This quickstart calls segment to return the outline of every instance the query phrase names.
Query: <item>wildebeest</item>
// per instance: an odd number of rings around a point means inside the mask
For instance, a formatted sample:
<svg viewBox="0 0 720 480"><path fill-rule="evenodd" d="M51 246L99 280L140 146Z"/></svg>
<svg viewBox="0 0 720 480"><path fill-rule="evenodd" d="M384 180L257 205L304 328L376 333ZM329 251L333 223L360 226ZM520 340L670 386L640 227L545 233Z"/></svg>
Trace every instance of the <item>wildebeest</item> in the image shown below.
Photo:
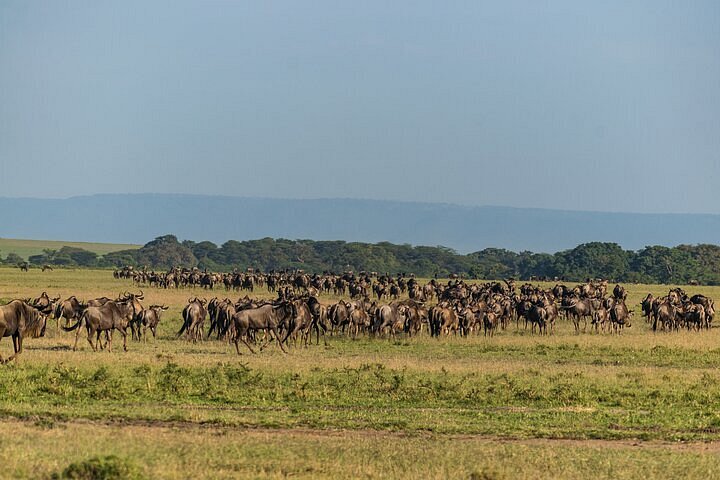
<svg viewBox="0 0 720 480"><path fill-rule="evenodd" d="M139 323L142 327L142 337L147 340L146 332L149 327L155 340L156 337L156 331L163 311L168 310L169 307L162 305L153 305L139 313Z"/></svg>
<svg viewBox="0 0 720 480"><path fill-rule="evenodd" d="M584 319L585 323L584 324L583 331L585 331L587 327L587 318L592 315L592 307L589 299L585 298L579 298L574 296L564 297L561 308L566 310L567 315L572 318L575 328L576 333L579 333L580 329L580 320Z"/></svg>
<svg viewBox="0 0 720 480"><path fill-rule="evenodd" d="M399 304L402 309L402 313L405 318L404 331L410 335L419 334L422 329L423 323L427 321L428 313L423 304L408 299L407 301L399 302Z"/></svg>
<svg viewBox="0 0 720 480"><path fill-rule="evenodd" d="M460 327L459 318L457 312L453 306L441 303L432 308L429 313L429 320L432 336L439 336L442 332L449 336L452 331L452 333L457 334Z"/></svg>
<svg viewBox="0 0 720 480"><path fill-rule="evenodd" d="M214 297L209 303L207 308L210 319L210 327L207 336L208 340L214 331L216 334L216 338L218 338L226 333L231 322L232 317L236 312L236 307L234 303L227 298L221 301Z"/></svg>
<svg viewBox="0 0 720 480"><path fill-rule="evenodd" d="M613 332L619 334L622 329L626 326L630 327L629 319L632 313L628 309L624 301L620 300L614 303L614 305L609 311L610 319L612 326Z"/></svg>
<svg viewBox="0 0 720 480"><path fill-rule="evenodd" d="M599 333L599 331L605 332L606 328L610 320L610 316L609 311L605 308L601 306L593 312L592 320L592 324L594 327L596 333Z"/></svg>
<svg viewBox="0 0 720 480"><path fill-rule="evenodd" d="M186 334L186 339L191 340L194 342L203 338L203 327L205 319L207 315L207 310L205 306L208 302L204 299L199 299L196 297L193 299L188 299L188 304L182 311L183 324L180 330L177 334L178 337L184 333Z"/></svg>
<svg viewBox="0 0 720 480"><path fill-rule="evenodd" d="M656 331L659 325L662 330L672 330L677 329L678 325L677 318L678 313L676 307L666 299L667 300L658 302L653 306L658 305L654 308L653 315L652 330Z"/></svg>
<svg viewBox="0 0 720 480"><path fill-rule="evenodd" d="M345 301L341 300L339 302L331 306L329 310L329 319L332 325L333 330L342 328L343 330L349 319L348 305Z"/></svg>
<svg viewBox="0 0 720 480"><path fill-rule="evenodd" d="M87 306L79 302L75 296L71 296L61 302L56 303L54 311L54 316L56 321L56 325L58 326L61 318L65 318L65 326L67 326L70 320L78 320Z"/></svg>
<svg viewBox="0 0 720 480"><path fill-rule="evenodd" d="M493 337L498 324L498 320L497 315L493 312L486 312L483 317L483 322L484 336L488 336Z"/></svg>
<svg viewBox="0 0 720 480"><path fill-rule="evenodd" d="M536 325L538 326L539 332L541 335L547 333L547 313L546 309L539 305L532 305L530 309L527 313L526 317L531 324L531 332L534 333Z"/></svg>
<svg viewBox="0 0 720 480"><path fill-rule="evenodd" d="M709 326L705 309L702 304L690 304L685 307L683 314L683 318L689 331L692 328L699 331L702 328L708 328Z"/></svg>
<svg viewBox="0 0 720 480"><path fill-rule="evenodd" d="M117 330L123 335L123 348L127 352L127 329L135 314L135 310L133 307L133 302L128 300L124 302L114 301L107 302L101 306L91 306L86 309L78 321L72 327L61 327L66 331L72 331L77 329L73 350L76 350L81 326L83 322L88 333L87 339L94 351L97 351L100 344L100 337L102 332L105 332L107 339L109 352L112 348L112 330ZM93 336L96 336L96 340L93 344Z"/></svg>
<svg viewBox="0 0 720 480"><path fill-rule="evenodd" d="M281 350L285 353L287 352L282 343L277 327L280 324L290 319L294 311L292 302L284 301L277 305L268 304L257 308L253 308L239 311L233 317L234 331L234 336L233 341L235 345L238 355L240 355L238 342L242 341L253 354L255 352L247 341L248 333L260 330L266 330L273 334Z"/></svg>
<svg viewBox="0 0 720 480"><path fill-rule="evenodd" d="M613 297L618 300L626 300L627 296L627 294L625 290L625 288L618 284L614 286L613 293Z"/></svg>
<svg viewBox="0 0 720 480"><path fill-rule="evenodd" d="M5 363L16 359L22 351L23 338L27 336L35 338L44 336L46 327L47 316L22 300L13 300L8 304L0 307L0 338L4 337L11 336L13 341L14 353L5 361L0 354L0 362Z"/></svg>
<svg viewBox="0 0 720 480"><path fill-rule="evenodd" d="M698 295L693 295L690 299L690 303L702 305L705 311L707 327L708 329L714 317L715 310L714 309L714 303L712 299L700 294L696 294Z"/></svg>
<svg viewBox="0 0 720 480"><path fill-rule="evenodd" d="M393 305L383 305L378 307L375 314L373 329L374 332L382 336L388 330L390 334L394 339L396 332L402 332L404 329L406 317L406 311L400 312L397 306Z"/></svg>
<svg viewBox="0 0 720 480"><path fill-rule="evenodd" d="M308 338L313 321L313 316L305 300L296 300L292 302L292 315L286 320L286 334L281 343L287 343L288 338L292 336L293 338L294 345L296 345L298 332L301 334L301 341L307 346Z"/></svg>
<svg viewBox="0 0 720 480"><path fill-rule="evenodd" d="M134 294L127 292L119 297L117 301L133 303L132 304L134 311L134 315L130 323L132 338L135 339L140 340L140 323L141 325L140 315L144 309L140 301L144 299L144 295L141 289L140 294Z"/></svg>
<svg viewBox="0 0 720 480"><path fill-rule="evenodd" d="M330 327L327 307L321 304L316 297L310 296L307 300L307 305L312 316L312 325L310 331L310 336L312 335L312 331L316 331L316 343L319 344L320 331L322 330L324 342L326 345L327 343L325 336Z"/></svg>
<svg viewBox="0 0 720 480"><path fill-rule="evenodd" d="M650 323L652 319L653 311L653 303L655 299L652 293L648 293L644 300L641 302L641 306L643 314L646 319L646 323Z"/></svg>
<svg viewBox="0 0 720 480"><path fill-rule="evenodd" d="M349 325L349 329L354 339L362 331L369 330L372 325L372 320L367 308L363 302L351 302L347 304L347 312L348 316L347 321ZM370 312L376 310L376 304L373 303L369 308Z"/></svg>
<svg viewBox="0 0 720 480"><path fill-rule="evenodd" d="M42 294L37 298L32 300L29 304L46 315L52 314L53 306L59 300L59 296L55 298L51 299L46 292L42 292Z"/></svg>

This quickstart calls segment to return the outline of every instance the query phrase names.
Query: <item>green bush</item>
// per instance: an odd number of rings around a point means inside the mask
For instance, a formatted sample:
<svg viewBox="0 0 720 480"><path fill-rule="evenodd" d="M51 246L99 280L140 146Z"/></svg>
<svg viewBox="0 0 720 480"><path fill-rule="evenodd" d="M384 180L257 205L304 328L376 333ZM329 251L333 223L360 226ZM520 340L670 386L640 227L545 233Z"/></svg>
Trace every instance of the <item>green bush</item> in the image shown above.
<svg viewBox="0 0 720 480"><path fill-rule="evenodd" d="M52 479L95 480L140 480L145 478L140 469L133 463L129 460L112 455L108 456L95 457L79 462L71 464L62 471L62 473L52 475Z"/></svg>

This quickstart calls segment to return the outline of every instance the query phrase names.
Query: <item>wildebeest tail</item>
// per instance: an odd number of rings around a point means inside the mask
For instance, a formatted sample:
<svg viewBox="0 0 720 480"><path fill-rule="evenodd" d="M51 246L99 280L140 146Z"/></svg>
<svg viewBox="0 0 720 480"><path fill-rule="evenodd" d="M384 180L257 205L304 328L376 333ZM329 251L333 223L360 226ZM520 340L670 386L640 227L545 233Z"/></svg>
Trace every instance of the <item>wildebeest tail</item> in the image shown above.
<svg viewBox="0 0 720 480"><path fill-rule="evenodd" d="M62 316L63 310L63 306L61 302L60 302L56 304L53 312L53 316L57 319L58 319Z"/></svg>
<svg viewBox="0 0 720 480"><path fill-rule="evenodd" d="M189 316L186 316L184 311L183 313L183 324L181 328L177 333L177 337L181 336L189 327Z"/></svg>

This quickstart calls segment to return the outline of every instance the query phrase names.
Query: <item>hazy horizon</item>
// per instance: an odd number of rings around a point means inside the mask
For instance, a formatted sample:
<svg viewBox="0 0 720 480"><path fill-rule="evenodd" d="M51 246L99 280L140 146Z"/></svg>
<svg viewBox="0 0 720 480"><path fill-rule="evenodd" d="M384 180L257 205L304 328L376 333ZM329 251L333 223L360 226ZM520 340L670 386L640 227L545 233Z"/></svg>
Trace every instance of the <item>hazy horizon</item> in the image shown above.
<svg viewBox="0 0 720 480"><path fill-rule="evenodd" d="M475 205L455 202L437 202L418 200L397 200L382 198L338 197L317 197L297 198L280 196L276 197L257 195L210 194L206 193L156 192L138 192L134 193L112 192L92 193L59 197L43 196L8 196L0 194L0 198L10 199L65 200L88 197L111 196L174 196L205 197L247 199L298 201L305 200L309 201L320 200L336 200L366 202L393 202L414 204L443 205L471 208L503 208L521 210L540 210L584 213L605 213L639 215L720 215L716 212L642 212L625 210L617 211L608 209L604 210L577 209L571 208L527 207L507 205L479 204Z"/></svg>
<svg viewBox="0 0 720 480"><path fill-rule="evenodd" d="M506 2L314 2L72 1L66 2L6 0L0 3L0 176L5 180L0 196L56 199L104 193L176 193L278 198L346 198L603 212L720 214L720 2L623 1L595 2L510 0Z"/></svg>
<svg viewBox="0 0 720 480"><path fill-rule="evenodd" d="M2 236L17 238L133 243L143 244L156 237L170 233L180 238L198 241L208 240L220 245L229 240L247 240L270 237L274 238L376 242L387 241L398 244L427 245L442 245L465 253L486 248L503 248L515 251L554 252L590 242L613 242L635 251L648 245L676 246L682 244L716 243L720 235L720 214L644 214L578 211L508 207L475 207L450 204L348 199L287 200L250 197L150 194L121 194L77 197L63 200L19 199L0 198L0 210L3 214Z"/></svg>

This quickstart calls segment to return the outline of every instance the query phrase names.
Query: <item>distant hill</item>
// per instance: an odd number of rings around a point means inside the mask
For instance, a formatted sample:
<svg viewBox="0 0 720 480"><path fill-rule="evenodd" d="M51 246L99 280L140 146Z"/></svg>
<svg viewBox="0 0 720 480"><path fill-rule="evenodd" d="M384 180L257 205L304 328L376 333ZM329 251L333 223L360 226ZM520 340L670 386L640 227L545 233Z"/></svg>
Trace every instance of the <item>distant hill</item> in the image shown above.
<svg viewBox="0 0 720 480"><path fill-rule="evenodd" d="M139 249L142 245L105 243L72 242L64 241L34 240L14 239L0 238L0 256L5 257L10 253L15 253L27 260L29 256L41 254L45 249L58 250L64 247L71 247L80 248L102 255L119 250L132 249Z"/></svg>
<svg viewBox="0 0 720 480"><path fill-rule="evenodd" d="M626 249L636 250L648 245L674 246L681 244L716 243L720 237L720 215L698 214L631 214L500 207L474 207L443 204L344 199L300 200L166 194L105 194L59 199L0 198L0 237L19 238L69 239L86 242L142 244L152 238L169 233L175 234L179 239L208 240L221 244L228 240L243 240L270 237L276 238L405 243L416 245L442 245L464 253L495 247L516 251L555 252L593 241L617 243Z"/></svg>

